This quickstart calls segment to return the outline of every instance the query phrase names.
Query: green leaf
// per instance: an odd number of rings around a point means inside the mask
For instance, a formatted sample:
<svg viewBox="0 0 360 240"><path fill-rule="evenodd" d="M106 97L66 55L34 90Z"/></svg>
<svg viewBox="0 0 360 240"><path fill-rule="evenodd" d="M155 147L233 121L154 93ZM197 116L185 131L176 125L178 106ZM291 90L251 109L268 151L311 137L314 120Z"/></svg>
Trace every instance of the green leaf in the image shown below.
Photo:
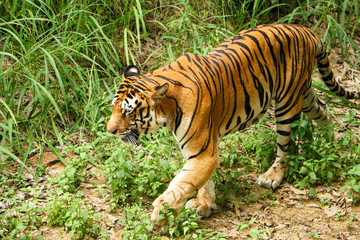
<svg viewBox="0 0 360 240"><path fill-rule="evenodd" d="M257 229L252 229L249 231L249 235L255 239L259 239L261 236L260 231Z"/></svg>
<svg viewBox="0 0 360 240"><path fill-rule="evenodd" d="M316 174L314 172L310 172L309 175L311 184L312 183L314 183L317 179Z"/></svg>
<svg viewBox="0 0 360 240"><path fill-rule="evenodd" d="M247 224L242 224L239 229L241 230L239 231L244 231L246 229L251 225Z"/></svg>

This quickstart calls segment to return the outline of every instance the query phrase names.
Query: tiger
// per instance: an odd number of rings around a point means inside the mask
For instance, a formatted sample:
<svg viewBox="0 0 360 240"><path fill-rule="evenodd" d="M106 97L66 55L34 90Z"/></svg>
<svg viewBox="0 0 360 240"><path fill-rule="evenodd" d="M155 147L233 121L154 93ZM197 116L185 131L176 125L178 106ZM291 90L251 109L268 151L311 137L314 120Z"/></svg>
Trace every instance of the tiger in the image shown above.
<svg viewBox="0 0 360 240"><path fill-rule="evenodd" d="M318 123L331 123L332 119L323 100L319 99L312 87L312 74L316 65L326 86L338 96L349 99L360 99L360 92L355 90L347 90L338 83L330 66L327 52L320 38L311 30L302 26L290 24L268 24L241 31L213 49L205 56L187 53L165 66L143 75L136 66L130 65L125 69L123 77L112 103L113 111L107 124L107 131L128 143L137 144L139 136L147 134L160 127L167 127L175 136L186 162L181 170L169 184L167 189L154 201L151 219L156 224L165 224L158 216L165 202L179 212L183 207L196 209L196 214L206 217L217 207L215 201L215 185L212 179L213 172L220 166L219 155L217 145L224 136L244 129L257 122L267 111L270 105L274 106L275 114L277 151L274 163L267 171L258 177L257 184L265 188L276 189L282 181L288 164L285 158L288 154L291 141L290 132L290 124L299 119L302 112ZM197 196L186 203L184 203L198 191Z"/></svg>

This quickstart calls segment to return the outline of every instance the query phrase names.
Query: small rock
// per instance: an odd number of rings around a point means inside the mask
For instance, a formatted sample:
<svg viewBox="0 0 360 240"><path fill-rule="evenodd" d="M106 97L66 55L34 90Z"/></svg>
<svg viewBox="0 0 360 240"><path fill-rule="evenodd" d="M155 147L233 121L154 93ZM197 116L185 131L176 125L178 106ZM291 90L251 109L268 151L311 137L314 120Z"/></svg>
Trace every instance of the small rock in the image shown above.
<svg viewBox="0 0 360 240"><path fill-rule="evenodd" d="M260 223L268 227L274 226L272 225L274 224L270 221L260 221Z"/></svg>
<svg viewBox="0 0 360 240"><path fill-rule="evenodd" d="M250 215L248 211L241 211L240 213L240 217L248 217ZM360 220L360 215L359 218Z"/></svg>
<svg viewBox="0 0 360 240"><path fill-rule="evenodd" d="M346 202L347 205L352 205L353 203L353 199L350 197L346 197L345 201L346 199Z"/></svg>
<svg viewBox="0 0 360 240"><path fill-rule="evenodd" d="M299 228L300 232L304 233L309 232L312 230L308 227L303 225L300 225Z"/></svg>
<svg viewBox="0 0 360 240"><path fill-rule="evenodd" d="M263 205L259 203L255 203L253 207L257 210L263 210L264 209L264 205Z"/></svg>
<svg viewBox="0 0 360 240"><path fill-rule="evenodd" d="M319 208L319 205L318 205L314 203L311 203L306 206L309 207Z"/></svg>
<svg viewBox="0 0 360 240"><path fill-rule="evenodd" d="M275 227L276 231L282 230L282 229L286 228L286 225L284 224L279 224L279 225Z"/></svg>
<svg viewBox="0 0 360 240"><path fill-rule="evenodd" d="M45 178L44 177L40 177L37 179L37 183L41 183L45 181Z"/></svg>
<svg viewBox="0 0 360 240"><path fill-rule="evenodd" d="M297 195L306 195L306 190L302 190L295 188L291 186L290 185L290 190Z"/></svg>
<svg viewBox="0 0 360 240"><path fill-rule="evenodd" d="M26 176L25 177L26 181L30 181L34 179L34 176L32 174L28 173L24 175Z"/></svg>
<svg viewBox="0 0 360 240"><path fill-rule="evenodd" d="M336 197L340 197L340 193L337 192L333 190L332 193L332 195Z"/></svg>
<svg viewBox="0 0 360 240"><path fill-rule="evenodd" d="M335 206L333 206L329 208L324 210L324 211L327 215L328 217L332 217L336 215L336 213L340 210Z"/></svg>
<svg viewBox="0 0 360 240"><path fill-rule="evenodd" d="M20 192L16 195L18 196L18 200L22 201L26 199L26 195L24 193Z"/></svg>
<svg viewBox="0 0 360 240"><path fill-rule="evenodd" d="M286 200L286 205L289 206L293 206L297 204L298 202L299 201L292 200L288 200L287 202Z"/></svg>

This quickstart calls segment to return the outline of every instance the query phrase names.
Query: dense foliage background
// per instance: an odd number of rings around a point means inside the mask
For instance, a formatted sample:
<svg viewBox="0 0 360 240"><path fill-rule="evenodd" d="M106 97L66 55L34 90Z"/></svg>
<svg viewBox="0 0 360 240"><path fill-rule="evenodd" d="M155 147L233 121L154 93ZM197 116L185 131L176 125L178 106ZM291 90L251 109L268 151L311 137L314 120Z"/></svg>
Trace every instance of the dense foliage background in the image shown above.
<svg viewBox="0 0 360 240"><path fill-rule="evenodd" d="M174 141L166 129L162 129L156 134L141 138L143 148L133 149L107 136L104 129L106 121L112 112L109 106L120 81L123 68L129 64L137 64L145 73L170 62L186 52L191 52L204 55L222 41L240 30L266 23L283 22L300 24L310 27L322 37L330 51L337 47L338 63L346 62L353 71L359 71L359 0L336 1L252 0L239 1L221 0L161 0L101 0L97 1L79 0L6 0L0 3L0 203L15 199L9 206L0 208L0 238L30 237L39 231L43 221L24 217L35 210L34 216L45 209L48 225L60 225L80 238L86 235L107 237L92 220L97 217L97 212L89 209L80 203L78 187L90 175L86 170L88 165L99 167L104 171L107 185L112 187L110 201L114 206L135 201L140 209L151 201L144 201L142 196L154 198L163 191L176 170L181 167L182 159ZM303 149L313 156L293 156L290 160L295 167L288 180L301 187L308 187L314 184L331 184L334 178L348 180L346 187L355 193L360 193L360 178L358 137L348 126L334 143L315 134L316 141L307 138L311 124L303 120L294 125L294 133ZM230 137L221 143L223 166L231 168L237 164L243 166L245 171L264 171L274 156L275 137L265 124L271 120L263 120L254 130ZM40 160L35 166L28 161L31 156L39 155L41 160L45 152L53 152L67 167L62 177L51 181L58 191L43 208L24 207L23 203L16 203L16 190L26 186L27 174L32 174L37 179L48 173ZM226 174L219 174L215 177L221 181L217 186L222 192L241 191L247 184L237 180L242 173L230 170L224 170ZM348 106L352 111L339 115L349 126L358 127L358 106L347 101L332 97L329 101L338 106ZM181 229L174 222L170 230L170 235L187 233L193 223L189 223ZM81 157L68 164L65 159L69 151ZM314 83L315 87L328 94L322 84ZM147 238L149 230L144 226L140 232ZM122 225L124 229L134 229L136 225ZM301 158L314 159L305 164L301 163ZM10 210L18 212L15 218L10 214ZM233 184L221 185L223 179ZM248 154L242 154L236 149L241 149ZM256 159L256 167L251 159ZM131 207L126 214L131 215Z"/></svg>

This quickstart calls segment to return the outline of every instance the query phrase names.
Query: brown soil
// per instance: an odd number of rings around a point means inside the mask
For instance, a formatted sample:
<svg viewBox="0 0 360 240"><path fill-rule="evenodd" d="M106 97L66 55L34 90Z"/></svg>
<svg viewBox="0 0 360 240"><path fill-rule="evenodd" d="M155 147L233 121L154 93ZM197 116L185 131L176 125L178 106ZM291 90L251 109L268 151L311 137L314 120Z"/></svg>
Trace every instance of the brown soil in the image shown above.
<svg viewBox="0 0 360 240"><path fill-rule="evenodd" d="M265 198L260 195L265 189L260 187L255 183L257 175L253 173L246 176L249 186L247 193L256 197L252 202L245 204L236 204L242 201L242 197L235 199L214 211L210 217L199 220L200 227L226 233L226 239L242 239L251 238L249 234L251 228L262 231L263 239L346 239L350 240L360 239L360 206L347 197L347 192L340 189L344 183L337 183L330 187L320 186L316 188L317 196L311 199L309 190L300 190L286 183L282 184L278 190ZM107 229L110 237L115 240L120 239L121 229L116 225L116 221L121 218L122 214L120 208L113 212L109 212L110 207L107 203L106 197L101 195L102 190L109 192L109 186L104 183L100 170L94 167L90 167L86 170L92 174L77 188L84 193L83 200L99 213L100 219L99 225ZM67 233L60 227L50 227L46 224L46 215L43 214L43 225L40 229L45 239L71 239L72 235ZM63 167L60 162L58 165L52 165L49 173L54 174L62 171ZM241 231L241 226L256 217L254 224ZM51 153L46 153L43 161L53 160L57 157ZM46 181L42 180L38 185L45 185ZM152 209L143 209L149 213ZM100 184L94 188L94 183ZM45 179L50 177L45 175Z"/></svg>

